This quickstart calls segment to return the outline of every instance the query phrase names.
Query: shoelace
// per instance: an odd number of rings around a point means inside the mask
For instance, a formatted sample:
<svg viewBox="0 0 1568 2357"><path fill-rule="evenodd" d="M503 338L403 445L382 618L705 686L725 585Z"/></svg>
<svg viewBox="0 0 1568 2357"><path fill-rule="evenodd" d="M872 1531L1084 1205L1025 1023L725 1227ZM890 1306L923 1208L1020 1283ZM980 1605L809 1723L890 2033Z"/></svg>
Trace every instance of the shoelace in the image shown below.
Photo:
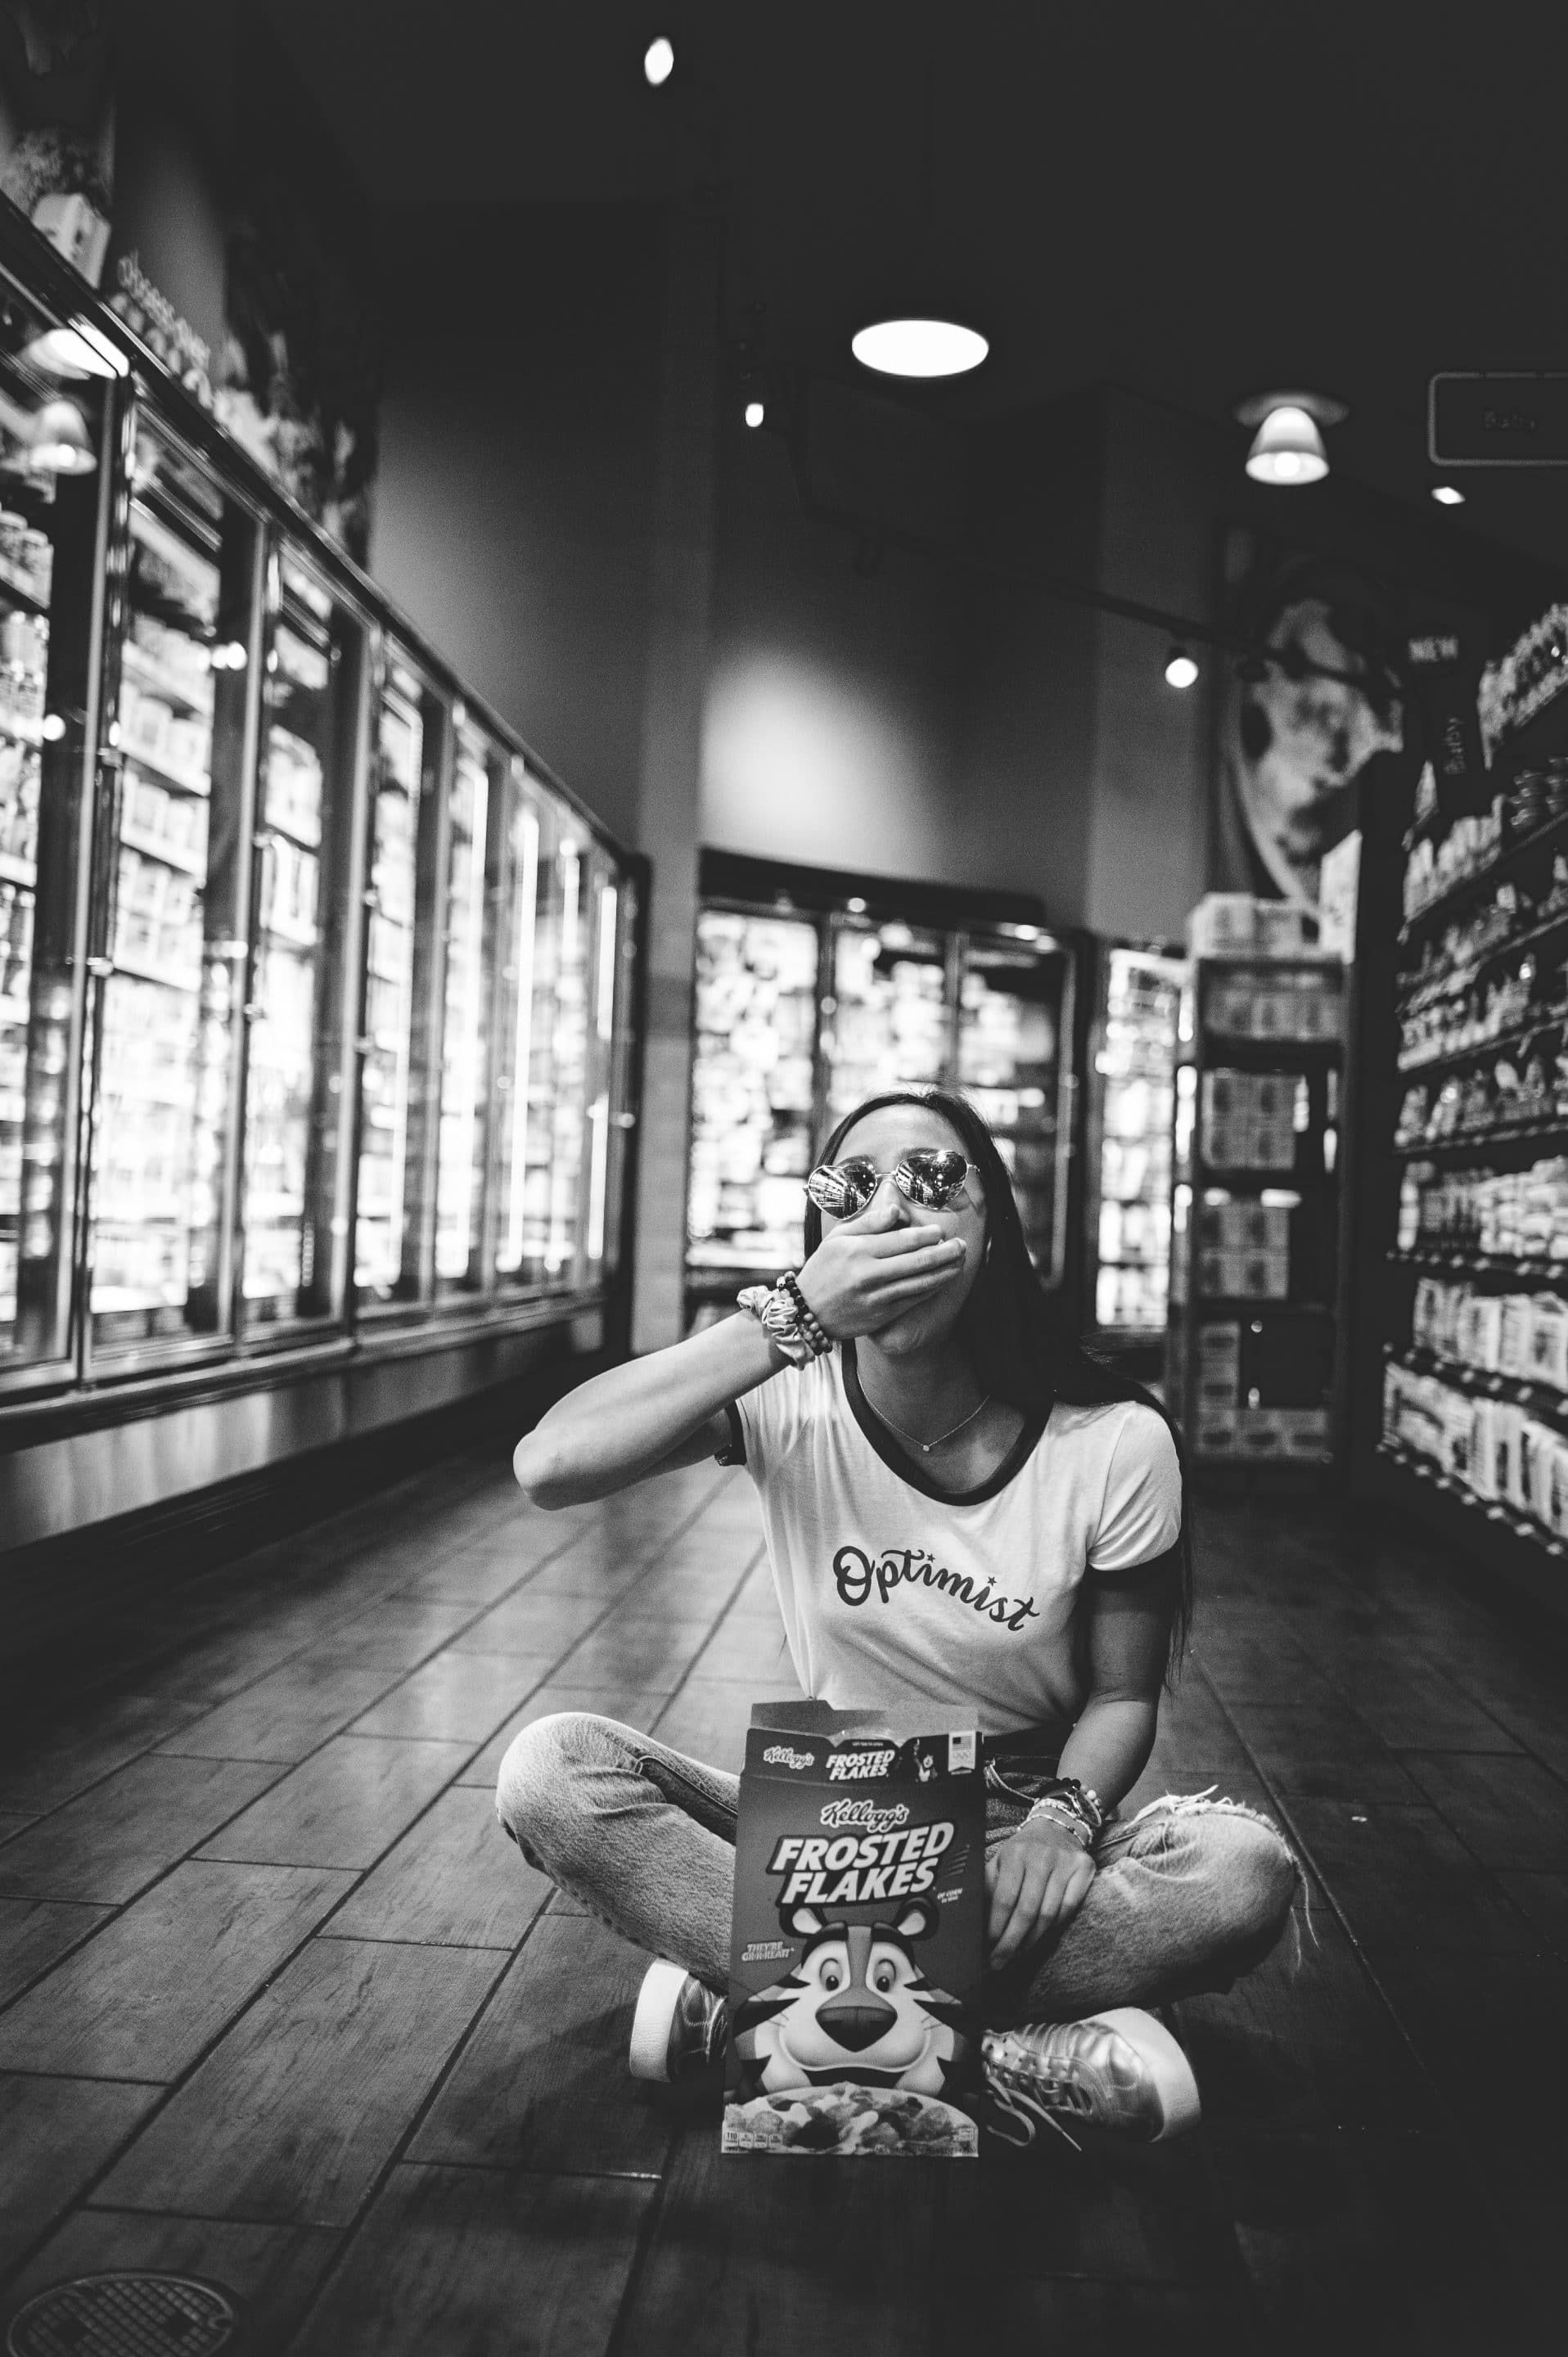
<svg viewBox="0 0 1568 2357"><path fill-rule="evenodd" d="M1022 2073L1004 2062L991 2061L986 2068L993 2104L1002 2114L1026 2128L1026 2133L1014 2137L999 2127L996 2132L1004 2140L1022 2149L1033 2142L1036 2121L1046 2123L1080 2156L1083 2149L1045 2102L1038 2099L1035 2073L1026 2083ZM1071 2097L1072 2107L1086 2114L1092 2108L1089 2099L1075 2086L1054 2074L1044 2082L1049 2094Z"/></svg>

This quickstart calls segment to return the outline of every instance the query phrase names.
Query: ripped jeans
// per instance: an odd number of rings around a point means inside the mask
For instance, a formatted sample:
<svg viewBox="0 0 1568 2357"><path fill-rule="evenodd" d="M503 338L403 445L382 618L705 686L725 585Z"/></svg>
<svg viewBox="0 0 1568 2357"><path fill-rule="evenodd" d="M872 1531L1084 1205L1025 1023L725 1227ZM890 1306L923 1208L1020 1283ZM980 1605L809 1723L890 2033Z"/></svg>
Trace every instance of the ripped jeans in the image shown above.
<svg viewBox="0 0 1568 2357"><path fill-rule="evenodd" d="M534 1721L510 1746L498 1778L497 1815L527 1859L602 1921L650 1953L677 1961L719 1992L728 1986L738 1781L607 1717L566 1712ZM1294 1856L1272 1823L1239 1803L1207 1798L1156 1800L1128 1821L1108 1823L1095 1845L1096 1876L1078 1913L1055 1942L1028 1948L987 1981L985 2012L991 2025L1072 2020L1116 2006L1146 2006L1228 1986L1268 1955L1288 1922L1300 1876ZM1004 1749L987 1773L987 1852L1010 1835L1028 1806L1030 1773L1054 1764Z"/></svg>

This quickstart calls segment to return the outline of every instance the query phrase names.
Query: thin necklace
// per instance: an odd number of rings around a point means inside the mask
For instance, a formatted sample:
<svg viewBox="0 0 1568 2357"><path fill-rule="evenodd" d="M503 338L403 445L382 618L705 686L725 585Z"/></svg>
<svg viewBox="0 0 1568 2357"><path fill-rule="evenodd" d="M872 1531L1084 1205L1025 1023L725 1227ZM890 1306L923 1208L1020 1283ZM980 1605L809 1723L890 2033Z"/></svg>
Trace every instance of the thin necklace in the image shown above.
<svg viewBox="0 0 1568 2357"><path fill-rule="evenodd" d="M983 1396L977 1406L946 1432L929 1441L924 1441L908 1433L870 1400L862 1382L862 1394L878 1419L899 1437L924 1455L929 1456L972 1424L990 1402L990 1395Z"/></svg>

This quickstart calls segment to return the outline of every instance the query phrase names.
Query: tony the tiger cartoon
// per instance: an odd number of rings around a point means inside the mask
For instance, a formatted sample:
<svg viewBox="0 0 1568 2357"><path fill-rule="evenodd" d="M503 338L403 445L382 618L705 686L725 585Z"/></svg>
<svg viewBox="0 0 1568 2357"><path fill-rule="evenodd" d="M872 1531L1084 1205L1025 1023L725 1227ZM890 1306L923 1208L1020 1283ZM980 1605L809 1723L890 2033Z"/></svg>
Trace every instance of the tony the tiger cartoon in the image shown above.
<svg viewBox="0 0 1568 2357"><path fill-rule="evenodd" d="M962 2005L926 1979L910 1943L931 1937L939 1921L937 1906L924 1897L903 1904L895 1921L853 1924L826 1919L812 1907L796 1906L781 1910L782 1927L807 1942L799 1962L788 1976L747 1999L735 2017L732 2034L747 2094L845 2082L939 2096L962 2080L971 2048Z"/></svg>
<svg viewBox="0 0 1568 2357"><path fill-rule="evenodd" d="M749 1731L737 1829L725 2150L964 2153L974 2151L984 1897L983 1796L972 1735L901 1740L890 1736L841 1735L822 1706L784 1741L778 1717Z"/></svg>

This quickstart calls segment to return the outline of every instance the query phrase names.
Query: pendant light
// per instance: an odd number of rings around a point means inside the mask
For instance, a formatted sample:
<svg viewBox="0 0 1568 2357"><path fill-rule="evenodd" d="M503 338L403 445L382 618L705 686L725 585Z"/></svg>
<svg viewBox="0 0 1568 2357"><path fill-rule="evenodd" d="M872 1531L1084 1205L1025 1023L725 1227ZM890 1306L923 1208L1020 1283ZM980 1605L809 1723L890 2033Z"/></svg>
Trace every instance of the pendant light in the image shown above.
<svg viewBox="0 0 1568 2357"><path fill-rule="evenodd" d="M923 50L914 239L894 274L899 291L885 312L867 320L851 338L851 352L861 365L879 374L910 380L936 381L962 375L980 366L989 355L989 339L948 308L947 271L939 267L940 241L935 225L936 103L939 20L937 0L918 1L914 14L924 18L918 37ZM900 300L906 290L916 297L905 309Z"/></svg>
<svg viewBox="0 0 1568 2357"><path fill-rule="evenodd" d="M1344 404L1318 394L1301 392L1278 392L1250 398L1238 404L1234 413L1240 423L1256 428L1245 465L1250 479L1275 488L1301 488L1324 479L1330 470L1321 428L1337 425L1348 414Z"/></svg>
<svg viewBox="0 0 1568 2357"><path fill-rule="evenodd" d="M98 463L82 414L74 403L62 397L45 403L38 414L27 463L30 472L50 475L82 475L94 470Z"/></svg>

